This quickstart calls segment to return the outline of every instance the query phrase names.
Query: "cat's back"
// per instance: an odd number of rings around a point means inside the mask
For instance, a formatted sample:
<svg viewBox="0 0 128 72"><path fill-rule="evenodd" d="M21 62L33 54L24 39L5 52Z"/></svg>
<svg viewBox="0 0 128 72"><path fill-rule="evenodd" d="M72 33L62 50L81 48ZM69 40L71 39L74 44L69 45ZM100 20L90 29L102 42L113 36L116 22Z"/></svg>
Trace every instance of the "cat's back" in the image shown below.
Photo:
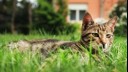
<svg viewBox="0 0 128 72"><path fill-rule="evenodd" d="M61 45L68 43L69 44L73 42L69 41L62 41L55 39L41 39L43 40L39 39L37 40L23 40L12 42L9 43L8 46L10 49L14 49L17 48L21 51L28 50L29 49L33 51L40 49L47 50L53 50L60 46Z"/></svg>

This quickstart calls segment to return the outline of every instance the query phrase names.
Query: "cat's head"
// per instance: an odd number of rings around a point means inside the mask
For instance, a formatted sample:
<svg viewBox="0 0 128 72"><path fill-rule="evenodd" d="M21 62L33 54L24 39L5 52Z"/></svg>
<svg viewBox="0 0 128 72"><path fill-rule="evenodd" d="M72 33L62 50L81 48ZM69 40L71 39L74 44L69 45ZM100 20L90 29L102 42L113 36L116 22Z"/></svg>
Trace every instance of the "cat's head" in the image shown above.
<svg viewBox="0 0 128 72"><path fill-rule="evenodd" d="M86 12L83 18L82 30L81 41L83 45L86 45L84 46L88 48L92 47L93 52L97 52L100 48L103 52L108 52L110 49L111 44L112 46L113 40L113 34L116 22L117 22L117 16L115 16L105 23L103 24L98 24L94 22L91 16L88 12Z"/></svg>

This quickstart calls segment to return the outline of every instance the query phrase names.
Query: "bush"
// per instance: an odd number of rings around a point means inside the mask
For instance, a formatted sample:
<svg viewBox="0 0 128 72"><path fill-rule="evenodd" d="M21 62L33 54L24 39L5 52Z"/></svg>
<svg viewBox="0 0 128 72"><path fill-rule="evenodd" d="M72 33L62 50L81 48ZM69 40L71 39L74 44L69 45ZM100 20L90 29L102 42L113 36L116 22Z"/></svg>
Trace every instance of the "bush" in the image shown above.
<svg viewBox="0 0 128 72"><path fill-rule="evenodd" d="M62 26L57 28L57 26L55 29L51 28L51 31L49 27L48 27L46 31L46 28L44 28L34 29L32 32L32 34L52 34L56 35L65 34L71 34L78 33L79 30L80 32L80 25L76 24L66 24Z"/></svg>
<svg viewBox="0 0 128 72"><path fill-rule="evenodd" d="M121 36L126 36L127 34L127 26L125 25L119 25L121 26L117 26L115 29L115 34Z"/></svg>
<svg viewBox="0 0 128 72"><path fill-rule="evenodd" d="M125 0L119 0L118 2L113 8L110 14L110 18L116 15L119 17L118 24L118 25L115 30L115 34L120 35L126 35L127 33L127 1Z"/></svg>
<svg viewBox="0 0 128 72"><path fill-rule="evenodd" d="M66 24L62 27L64 28L59 29L60 33L68 34L72 34L79 31L80 29L80 25L78 24Z"/></svg>
<svg viewBox="0 0 128 72"><path fill-rule="evenodd" d="M65 16L63 16L61 12L55 12L52 4L51 4L46 0L38 0L38 4L40 4L36 7L38 8L35 8L33 16L34 21L33 19L33 25L34 23L33 28L35 30L39 30L43 31L47 33L54 34L64 33L65 32L66 33L75 32L76 28L77 30L76 26L67 24Z"/></svg>

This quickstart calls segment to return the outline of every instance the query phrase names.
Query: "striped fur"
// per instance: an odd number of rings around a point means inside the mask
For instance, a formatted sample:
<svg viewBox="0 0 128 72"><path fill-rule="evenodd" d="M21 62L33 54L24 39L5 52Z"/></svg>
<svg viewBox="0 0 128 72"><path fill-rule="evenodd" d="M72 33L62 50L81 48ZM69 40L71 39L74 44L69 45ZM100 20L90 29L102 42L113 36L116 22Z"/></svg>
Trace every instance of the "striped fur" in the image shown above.
<svg viewBox="0 0 128 72"><path fill-rule="evenodd" d="M94 22L90 14L89 13L85 13L84 18L83 16L83 21L81 35L81 39L77 42L65 41L61 41L53 39L41 40L33 40L29 41L23 40L16 42L12 42L8 45L10 49L11 48L17 48L21 51L25 51L29 49L33 51L37 51L38 50L42 52L44 54L48 54L49 52L57 50L59 47L63 49L64 46L68 47L74 50L75 51L82 51L82 50L81 46L87 48L89 51L90 46L92 46L92 53L96 53L98 52L98 48L100 48L104 52L108 52L110 49L111 44L112 46L113 39L113 35L114 29L117 19L117 17L116 16L111 19L107 22L103 24L98 24Z"/></svg>

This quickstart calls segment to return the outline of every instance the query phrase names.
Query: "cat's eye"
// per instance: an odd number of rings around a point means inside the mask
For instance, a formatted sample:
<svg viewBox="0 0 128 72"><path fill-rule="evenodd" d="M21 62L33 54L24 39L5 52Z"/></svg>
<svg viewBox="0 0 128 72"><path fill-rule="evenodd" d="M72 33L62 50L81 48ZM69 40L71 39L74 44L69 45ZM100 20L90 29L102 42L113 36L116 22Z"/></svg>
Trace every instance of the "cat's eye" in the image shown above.
<svg viewBox="0 0 128 72"><path fill-rule="evenodd" d="M93 33L91 34L95 37L99 37L99 34L97 33Z"/></svg>
<svg viewBox="0 0 128 72"><path fill-rule="evenodd" d="M107 38L111 38L113 36L111 34L107 34L106 37Z"/></svg>

